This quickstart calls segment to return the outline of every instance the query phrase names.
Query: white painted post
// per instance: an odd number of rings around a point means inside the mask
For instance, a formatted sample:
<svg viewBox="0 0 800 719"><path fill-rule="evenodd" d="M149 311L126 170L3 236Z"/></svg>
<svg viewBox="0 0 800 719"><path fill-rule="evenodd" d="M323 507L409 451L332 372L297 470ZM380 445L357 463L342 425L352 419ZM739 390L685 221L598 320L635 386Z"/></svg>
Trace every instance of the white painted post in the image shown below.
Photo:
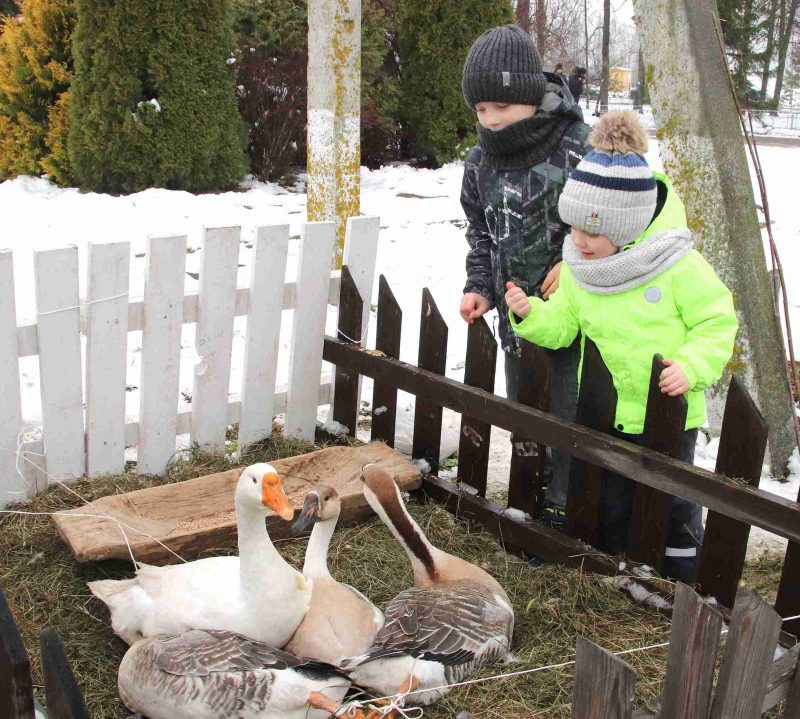
<svg viewBox="0 0 800 719"><path fill-rule="evenodd" d="M138 450L138 471L143 474L163 474L175 450L177 407L178 401L181 328L182 324L186 243L186 236L149 237L147 242L142 333L142 356Z"/></svg>
<svg viewBox="0 0 800 719"><path fill-rule="evenodd" d="M240 450L258 440L271 434L284 288L285 272L289 239L289 225L258 227L253 257L251 272L242 386L238 441Z"/></svg>
<svg viewBox="0 0 800 719"><path fill-rule="evenodd" d="M62 248L34 252L35 283L43 425L47 471L56 478L62 480L83 476L85 469L84 422L82 387L79 293L78 276L78 251L76 245Z"/></svg>
<svg viewBox="0 0 800 719"><path fill-rule="evenodd" d="M298 268L296 306L294 310L288 395L284 429L285 436L295 435L313 441L318 403L318 392L322 361L322 353L328 304L328 291L330 280L330 259L336 237L336 228L333 222L312 222L304 225Z"/></svg>
<svg viewBox="0 0 800 719"><path fill-rule="evenodd" d="M125 420L130 242L108 243L89 243L88 260L88 288L86 312L87 355L86 360L86 390L87 476L123 472L125 447L124 430Z"/></svg>
<svg viewBox="0 0 800 719"><path fill-rule="evenodd" d="M343 264L347 265L350 271L363 302L361 341L361 346L366 346L371 306L371 300L374 283L380 221L379 217L350 217L347 221L347 238L345 246Z"/></svg>
<svg viewBox="0 0 800 719"><path fill-rule="evenodd" d="M11 250L0 250L0 391L2 398L0 405L0 453L0 508L10 502L20 501L27 498L27 487L25 481L17 475L15 454L4 450L17 450L18 438L22 425L19 364L18 360L13 265L13 255Z"/></svg>
<svg viewBox="0 0 800 719"><path fill-rule="evenodd" d="M224 452L227 421L227 411L236 292L236 286L240 227L206 228L204 234L202 264L200 271L195 347L199 358L195 371L192 402L191 440L212 452Z"/></svg>

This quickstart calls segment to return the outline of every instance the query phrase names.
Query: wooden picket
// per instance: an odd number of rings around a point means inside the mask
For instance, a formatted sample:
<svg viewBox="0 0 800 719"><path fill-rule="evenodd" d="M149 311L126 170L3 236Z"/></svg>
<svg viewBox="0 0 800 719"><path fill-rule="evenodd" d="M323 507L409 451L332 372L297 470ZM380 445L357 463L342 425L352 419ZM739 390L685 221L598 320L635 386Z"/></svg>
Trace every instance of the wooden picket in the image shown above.
<svg viewBox="0 0 800 719"><path fill-rule="evenodd" d="M378 308L375 349L394 359L399 359L401 338L402 312L384 276L379 277ZM373 385L371 440L383 440L389 447L394 447L395 437L397 397L397 389L376 380Z"/></svg>
<svg viewBox="0 0 800 719"><path fill-rule="evenodd" d="M628 719L632 716L634 692L636 677L635 671L627 664L606 650L580 636L576 645L575 679L571 717L575 719Z"/></svg>
<svg viewBox="0 0 800 719"><path fill-rule="evenodd" d="M48 711L47 715L48 719L91 719L81 690L75 679L61 640L52 628L44 628L40 634L40 641L45 694Z"/></svg>
<svg viewBox="0 0 800 719"><path fill-rule="evenodd" d="M359 396L360 376L345 369L337 367L335 373L334 391L332 413L332 419L347 428L348 436L355 437L359 412ZM338 334L344 340L357 344L362 330L362 312L364 303L346 263L341 269L341 290L339 307Z"/></svg>
<svg viewBox="0 0 800 719"><path fill-rule="evenodd" d="M14 619L3 592L0 587L0 716L4 719L34 719L33 686L30 671L30 661Z"/></svg>

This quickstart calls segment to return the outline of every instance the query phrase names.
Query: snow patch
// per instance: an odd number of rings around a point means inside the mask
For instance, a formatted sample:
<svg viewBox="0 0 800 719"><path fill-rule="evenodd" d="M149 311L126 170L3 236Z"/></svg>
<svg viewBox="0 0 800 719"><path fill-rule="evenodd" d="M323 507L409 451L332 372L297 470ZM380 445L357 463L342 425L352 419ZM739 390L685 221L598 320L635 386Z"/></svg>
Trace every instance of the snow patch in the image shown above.
<svg viewBox="0 0 800 719"><path fill-rule="evenodd" d="M323 427L325 431L338 437L343 437L348 435L350 431L348 427L332 419L329 419L324 422Z"/></svg>

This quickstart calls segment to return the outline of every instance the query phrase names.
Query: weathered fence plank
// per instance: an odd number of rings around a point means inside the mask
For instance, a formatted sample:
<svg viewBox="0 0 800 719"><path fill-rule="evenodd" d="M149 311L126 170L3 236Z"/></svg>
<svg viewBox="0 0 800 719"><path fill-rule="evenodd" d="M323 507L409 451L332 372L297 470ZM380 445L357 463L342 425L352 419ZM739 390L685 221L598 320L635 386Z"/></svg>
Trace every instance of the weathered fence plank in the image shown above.
<svg viewBox="0 0 800 719"><path fill-rule="evenodd" d="M598 541L603 507L603 468L574 455L571 465L566 506L566 530L569 535L594 545ZM615 416L617 397L612 378L595 343L587 337L584 341L580 388L576 412L576 423L605 434L609 433L613 427Z"/></svg>
<svg viewBox="0 0 800 719"><path fill-rule="evenodd" d="M0 589L0 716L4 719L34 719L33 691L29 658L2 589Z"/></svg>
<svg viewBox="0 0 800 719"><path fill-rule="evenodd" d="M742 479L750 485L758 487L767 443L768 428L766 422L740 380L734 376L728 389L716 465L716 472L727 477ZM697 581L703 593L713 596L724 606L732 608L744 564L750 526L714 511L709 511L706 521L705 536L701 550Z"/></svg>
<svg viewBox="0 0 800 719"><path fill-rule="evenodd" d="M445 375L448 333L448 329L429 290L425 288L422 295L418 363L419 367L439 375ZM416 396L412 450L412 458L425 460L430 467L430 473L435 475L438 471L441 442L442 414L442 407L434 402L429 401L424 394Z"/></svg>
<svg viewBox="0 0 800 719"><path fill-rule="evenodd" d="M725 651L711 713L711 719L747 719L760 716L762 703L772 667L772 661L780 630L781 621L777 613L751 589L740 589L737 595L726 643Z"/></svg>
<svg viewBox="0 0 800 719"><path fill-rule="evenodd" d="M491 436L491 425L466 415L462 415L460 430L458 457L458 475L461 481L465 482L477 490L480 496L485 497ZM468 334L465 363L464 384L494 392L497 357L497 343L485 320L480 318L468 326Z"/></svg>
<svg viewBox="0 0 800 719"><path fill-rule="evenodd" d="M81 690L76 681L60 639L53 629L48 628L41 631L40 636L42 667L44 678L48 719L91 719L84 700Z"/></svg>
<svg viewBox="0 0 800 719"><path fill-rule="evenodd" d="M123 472L125 447L124 428L125 423L130 247L130 242L92 243L88 246L88 285L86 313L86 362L85 373L86 401L86 470L88 477Z"/></svg>
<svg viewBox="0 0 800 719"><path fill-rule="evenodd" d="M797 671L798 657L800 657L800 644L797 644L773 663L761 708L762 713L768 711L788 697L792 687L792 683Z"/></svg>
<svg viewBox="0 0 800 719"><path fill-rule="evenodd" d="M274 410L276 376L279 352L285 270L288 252L289 234L289 225L260 226L256 233L251 269L242 383L238 441L240 450L261 439L271 435Z"/></svg>
<svg viewBox="0 0 800 719"><path fill-rule="evenodd" d="M657 569L662 567L669 523L669 517L673 496L658 489L639 484L636 488L628 551L628 556L635 561L645 563ZM646 413L643 432L643 445L664 455L675 458L679 456L688 408L685 396L672 397L660 391L659 378L664 368L662 355L656 354L653 359Z"/></svg>
<svg viewBox="0 0 800 719"><path fill-rule="evenodd" d="M584 638L579 636L576 647L575 675L571 717L575 719L625 719L632 716L636 674L630 666L609 652Z"/></svg>
<svg viewBox="0 0 800 719"><path fill-rule="evenodd" d="M3 400L0 404L0 447L16 451L22 427L20 380L16 333L15 289L13 267L13 253L9 250L0 250L0 392ZM0 451L0 507L9 502L21 501L27 497L28 489L23 479L18 476L16 469L16 458L13 452Z"/></svg>
<svg viewBox="0 0 800 719"><path fill-rule="evenodd" d="M35 286L37 313L43 430L47 451L46 463L48 472L60 479L79 477L85 473L84 419L83 407L77 246L34 252Z"/></svg>
<svg viewBox="0 0 800 719"><path fill-rule="evenodd" d="M359 395L360 375L346 368L336 366L334 379L333 420L346 427L351 438L356 436L359 408ZM358 343L362 330L362 312L364 303L347 265L343 265L341 272L341 291L339 305L338 330L340 339Z"/></svg>
<svg viewBox="0 0 800 719"><path fill-rule="evenodd" d="M147 240L143 319L139 433L138 440L138 471L143 474L162 474L175 450L179 380L180 349L186 245L186 236L151 237Z"/></svg>
<svg viewBox="0 0 800 719"><path fill-rule="evenodd" d="M401 338L402 312L384 276L380 274L379 281L378 308L375 349L394 359L399 359ZM383 440L389 447L394 447L395 437L397 397L397 388L375 380L373 384L371 440Z"/></svg>
<svg viewBox="0 0 800 719"><path fill-rule="evenodd" d="M198 314L195 338L195 348L198 358L195 366L192 398L191 441L210 451L218 453L224 452L225 444L236 290L240 231L239 227L205 228L204 233L198 295Z"/></svg>
<svg viewBox="0 0 800 719"><path fill-rule="evenodd" d="M336 235L335 222L310 222L303 226L297 278L297 302L293 318L292 340L289 363L289 392L284 431L287 436L297 436L313 441L318 407L317 384L308 381L310 377L319 377L321 373L323 343L327 316L330 273Z"/></svg>
<svg viewBox="0 0 800 719"><path fill-rule="evenodd" d="M546 447L536 442L526 435L512 434L512 451L509 472L508 507L521 509L533 517L539 516L540 504L544 498L544 469L546 457ZM550 399L550 361L545 351L532 343L520 340L520 360L531 369L532 382L521 383L517 402L547 412Z"/></svg>
<svg viewBox="0 0 800 719"><path fill-rule="evenodd" d="M775 605L776 611L783 617L797 617L800 613L800 543L791 540L787 547ZM784 623L783 627L784 631L800 637L800 619L796 618Z"/></svg>
<svg viewBox="0 0 800 719"><path fill-rule="evenodd" d="M783 719L800 719L800 666L795 671L794 678L790 687L784 708Z"/></svg>
<svg viewBox="0 0 800 719"><path fill-rule="evenodd" d="M346 238L343 259L343 264L348 266L356 288L362 300L363 304L360 327L362 331L359 337L351 336L355 339L360 339L361 346L366 346L376 265L380 218L372 216L348 217L346 227Z"/></svg>
<svg viewBox="0 0 800 719"><path fill-rule="evenodd" d="M659 719L706 719L711 705L716 653L719 643L723 620L721 615L705 602L687 585L679 583L672 616L672 626L663 695L663 704Z"/></svg>

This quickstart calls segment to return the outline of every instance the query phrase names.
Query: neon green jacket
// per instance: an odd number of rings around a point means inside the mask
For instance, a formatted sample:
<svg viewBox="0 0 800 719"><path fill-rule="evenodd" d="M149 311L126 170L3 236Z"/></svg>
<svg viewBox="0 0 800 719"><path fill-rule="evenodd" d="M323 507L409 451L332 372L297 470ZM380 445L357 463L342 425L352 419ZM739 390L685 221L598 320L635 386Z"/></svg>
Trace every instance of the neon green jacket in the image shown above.
<svg viewBox="0 0 800 719"><path fill-rule="evenodd" d="M698 427L706 422L704 389L719 379L731 356L738 325L730 292L698 252L691 251L661 274L644 284L617 294L596 294L578 286L566 262L561 268L559 289L546 302L538 298L529 298L532 312L520 323L513 313L509 313L513 329L521 337L543 347L554 349L569 346L580 331L595 342L612 376L618 397L615 425L618 430L631 434L642 434L653 355L657 353L679 364L689 382L686 430ZM655 178L667 186L667 199L661 211L637 242L657 233L686 226L685 208L665 176L654 172ZM660 296L657 302L645 300L645 291L656 286L660 292L651 291L647 297Z"/></svg>

